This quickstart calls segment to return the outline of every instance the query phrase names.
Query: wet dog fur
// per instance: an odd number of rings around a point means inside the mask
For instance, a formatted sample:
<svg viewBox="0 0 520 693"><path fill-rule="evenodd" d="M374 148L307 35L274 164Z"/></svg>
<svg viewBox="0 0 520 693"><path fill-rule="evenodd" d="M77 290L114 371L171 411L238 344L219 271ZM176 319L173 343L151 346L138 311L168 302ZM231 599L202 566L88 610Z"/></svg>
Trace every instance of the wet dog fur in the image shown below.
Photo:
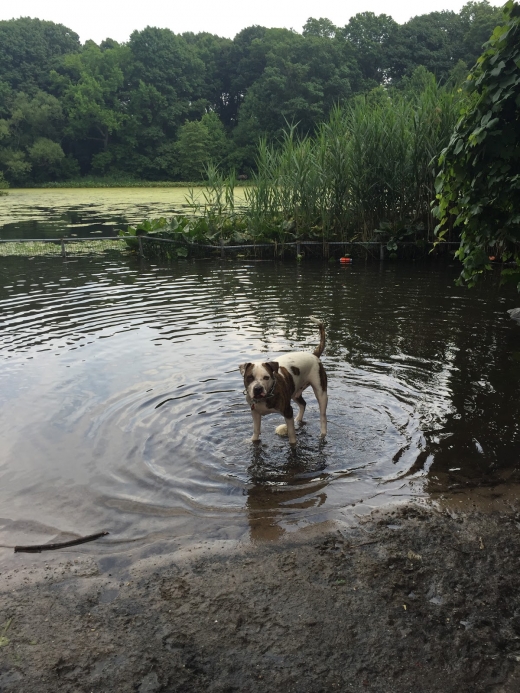
<svg viewBox="0 0 520 693"><path fill-rule="evenodd" d="M262 416L276 412L281 413L287 423L276 428L276 432L280 435L287 434L292 445L296 443L295 423L291 401L297 402L299 410L296 420L297 424L303 420L306 404L302 394L307 387L311 386L319 403L320 417L320 437L325 437L327 430L326 412L328 399L327 390L327 376L320 359L325 347L325 330L322 322L314 318L310 319L319 326L320 342L312 354L305 352L293 352L282 355L276 361L244 363L238 367L243 376L247 402L250 406L253 420L253 443L260 439L261 421Z"/></svg>

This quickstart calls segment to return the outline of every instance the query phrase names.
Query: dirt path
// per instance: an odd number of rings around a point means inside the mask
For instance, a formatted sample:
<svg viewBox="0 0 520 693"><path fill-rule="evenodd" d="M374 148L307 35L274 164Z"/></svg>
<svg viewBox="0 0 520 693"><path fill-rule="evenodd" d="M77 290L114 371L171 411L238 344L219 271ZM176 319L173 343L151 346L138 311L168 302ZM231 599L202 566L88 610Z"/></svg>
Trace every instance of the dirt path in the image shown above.
<svg viewBox="0 0 520 693"><path fill-rule="evenodd" d="M124 581L102 569L94 558L56 562L47 569L4 574L0 578L0 689L1 693L180 692L300 692L361 691L430 693L516 692L520 690L520 514L513 509L509 513L452 515L410 506L386 515L375 515L353 529L295 543L263 545L226 555L213 554L150 568L151 562L134 566Z"/></svg>

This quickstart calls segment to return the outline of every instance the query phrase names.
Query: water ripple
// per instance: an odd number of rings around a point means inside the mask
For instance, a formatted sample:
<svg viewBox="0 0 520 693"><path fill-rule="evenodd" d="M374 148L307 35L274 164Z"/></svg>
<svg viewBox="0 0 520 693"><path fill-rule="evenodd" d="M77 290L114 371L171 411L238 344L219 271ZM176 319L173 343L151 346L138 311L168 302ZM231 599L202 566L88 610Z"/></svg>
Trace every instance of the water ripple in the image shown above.
<svg viewBox="0 0 520 693"><path fill-rule="evenodd" d="M485 432L461 430L458 421L468 421L482 406L483 398L500 397L506 387L482 366L501 342L496 336L508 328L497 313L498 298L481 307L481 297L462 294L452 301L453 288L442 273L401 275L373 270L343 272L336 269L196 264L140 268L132 262L80 261L68 264L39 259L30 266L13 259L0 293L0 402L5 410L0 429L3 445L0 461L0 502L7 515L80 532L93 523L108 527L121 538L227 532L238 536L247 530L253 538L277 535L308 522L424 492L438 477L430 471L453 450L477 450L482 465L493 459ZM299 429L296 451L273 433L279 418L264 418L262 444L250 444L252 425L237 364L295 349L313 349L318 337L308 315L319 314L327 320L327 349L324 359L330 381L329 435L320 442L318 405L310 395L305 424ZM502 411L502 426L509 425L511 446L520 436L513 411ZM472 368L480 374L460 394L462 372ZM491 340L478 342L484 322Z"/></svg>

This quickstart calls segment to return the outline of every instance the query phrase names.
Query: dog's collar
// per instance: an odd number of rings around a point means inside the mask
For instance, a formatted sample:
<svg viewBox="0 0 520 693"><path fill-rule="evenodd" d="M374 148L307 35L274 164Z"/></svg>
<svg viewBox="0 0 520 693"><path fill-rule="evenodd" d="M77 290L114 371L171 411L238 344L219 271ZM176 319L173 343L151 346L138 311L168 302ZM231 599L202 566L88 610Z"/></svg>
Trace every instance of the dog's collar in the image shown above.
<svg viewBox="0 0 520 693"><path fill-rule="evenodd" d="M273 384L270 390L265 396L266 397L258 398L250 397L252 404L252 408L254 408L255 404L257 404L261 402L274 396L274 392L277 382L276 377L277 376L273 375ZM248 395L247 394L247 390L244 390L244 394Z"/></svg>

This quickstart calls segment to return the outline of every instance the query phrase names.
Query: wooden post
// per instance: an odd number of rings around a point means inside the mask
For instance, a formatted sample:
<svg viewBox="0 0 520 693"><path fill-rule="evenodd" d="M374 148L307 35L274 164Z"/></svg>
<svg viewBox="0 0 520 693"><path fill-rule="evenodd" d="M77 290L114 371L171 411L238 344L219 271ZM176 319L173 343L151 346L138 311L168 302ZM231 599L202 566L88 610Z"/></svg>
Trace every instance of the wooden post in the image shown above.
<svg viewBox="0 0 520 693"><path fill-rule="evenodd" d="M140 234L138 237L139 251L139 253L140 257L144 257L143 246L142 241L142 237Z"/></svg>
<svg viewBox="0 0 520 693"><path fill-rule="evenodd" d="M296 247L297 257L301 255L301 246L299 240Z"/></svg>
<svg viewBox="0 0 520 693"><path fill-rule="evenodd" d="M274 259L278 258L277 257L277 241L275 238L274 245Z"/></svg>
<svg viewBox="0 0 520 693"><path fill-rule="evenodd" d="M222 236L220 240L221 252L221 259L225 259L225 257L224 242Z"/></svg>
<svg viewBox="0 0 520 693"><path fill-rule="evenodd" d="M380 260L383 261L384 259L384 244L380 244Z"/></svg>
<svg viewBox="0 0 520 693"><path fill-rule="evenodd" d="M66 257L66 253L65 244L63 237L61 239L61 253L62 257Z"/></svg>

